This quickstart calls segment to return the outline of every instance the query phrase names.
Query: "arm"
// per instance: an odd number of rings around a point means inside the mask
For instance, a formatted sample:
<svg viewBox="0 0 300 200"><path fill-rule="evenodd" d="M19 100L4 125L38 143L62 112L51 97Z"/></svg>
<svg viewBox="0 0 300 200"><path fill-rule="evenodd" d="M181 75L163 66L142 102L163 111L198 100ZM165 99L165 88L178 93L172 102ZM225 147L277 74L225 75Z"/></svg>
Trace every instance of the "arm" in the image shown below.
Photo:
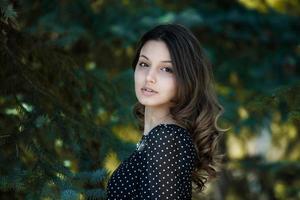
<svg viewBox="0 0 300 200"><path fill-rule="evenodd" d="M147 172L150 190L151 199L157 199L161 200L170 199L178 199L182 200L187 199L191 200L191 174L195 157L193 145L187 131L181 128L169 127L164 126L156 132L153 132L149 137L146 150L147 162Z"/></svg>

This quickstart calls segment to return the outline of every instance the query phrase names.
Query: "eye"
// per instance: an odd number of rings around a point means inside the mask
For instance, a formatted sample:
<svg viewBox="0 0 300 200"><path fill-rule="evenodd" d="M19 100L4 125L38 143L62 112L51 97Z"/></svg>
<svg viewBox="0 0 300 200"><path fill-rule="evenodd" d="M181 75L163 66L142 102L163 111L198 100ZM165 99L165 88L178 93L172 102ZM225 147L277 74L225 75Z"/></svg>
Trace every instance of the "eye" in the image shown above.
<svg viewBox="0 0 300 200"><path fill-rule="evenodd" d="M140 67L147 67L149 65L145 64L147 63L141 62L139 64Z"/></svg>
<svg viewBox="0 0 300 200"><path fill-rule="evenodd" d="M166 72L173 73L173 72L172 68L168 67L164 67L163 70L164 68Z"/></svg>

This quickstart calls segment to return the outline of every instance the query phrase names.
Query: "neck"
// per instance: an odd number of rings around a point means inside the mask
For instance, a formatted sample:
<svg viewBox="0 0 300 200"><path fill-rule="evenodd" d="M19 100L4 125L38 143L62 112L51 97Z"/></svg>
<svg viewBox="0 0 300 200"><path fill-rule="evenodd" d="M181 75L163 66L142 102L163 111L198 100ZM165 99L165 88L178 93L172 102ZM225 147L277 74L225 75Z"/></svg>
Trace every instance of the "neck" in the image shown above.
<svg viewBox="0 0 300 200"><path fill-rule="evenodd" d="M170 114L168 109L162 109L150 107L145 106L144 125L144 135L147 135L148 133L151 129L159 124L166 123L175 123Z"/></svg>

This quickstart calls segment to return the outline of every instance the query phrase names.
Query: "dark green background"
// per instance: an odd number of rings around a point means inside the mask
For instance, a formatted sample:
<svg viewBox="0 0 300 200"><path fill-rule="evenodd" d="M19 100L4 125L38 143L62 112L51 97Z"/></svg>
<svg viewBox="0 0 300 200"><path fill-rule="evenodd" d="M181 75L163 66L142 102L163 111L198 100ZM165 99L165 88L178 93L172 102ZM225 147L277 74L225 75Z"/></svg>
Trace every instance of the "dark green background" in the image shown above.
<svg viewBox="0 0 300 200"><path fill-rule="evenodd" d="M219 178L211 182L202 195L194 193L193 199L236 200L300 199L300 142L299 138L300 120L300 72L299 68L300 54L300 3L296 0L264 0L248 1L218 0L202 1L150 0L138 1L96 0L92 1L82 0L36 1L0 0L0 37L0 199L103 199L108 178L121 161L131 153L140 137L132 112L133 105L136 101L133 82L133 72L130 66L138 39L144 32L161 23L180 23L190 28L200 41L212 61L218 97L225 110L218 124L223 128L232 127L222 138L221 151L225 153L224 165Z"/></svg>

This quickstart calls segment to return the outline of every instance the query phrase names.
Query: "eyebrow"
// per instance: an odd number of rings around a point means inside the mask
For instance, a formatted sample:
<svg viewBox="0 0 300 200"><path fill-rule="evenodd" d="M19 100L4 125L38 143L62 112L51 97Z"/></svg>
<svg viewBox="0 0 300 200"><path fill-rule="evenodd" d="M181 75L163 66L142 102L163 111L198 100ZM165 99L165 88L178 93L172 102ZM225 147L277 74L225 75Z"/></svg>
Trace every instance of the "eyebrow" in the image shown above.
<svg viewBox="0 0 300 200"><path fill-rule="evenodd" d="M170 60L168 61L162 61L160 62L167 63L172 63L172 61ZM140 57L143 57L148 60L150 59L144 55L140 55Z"/></svg>

